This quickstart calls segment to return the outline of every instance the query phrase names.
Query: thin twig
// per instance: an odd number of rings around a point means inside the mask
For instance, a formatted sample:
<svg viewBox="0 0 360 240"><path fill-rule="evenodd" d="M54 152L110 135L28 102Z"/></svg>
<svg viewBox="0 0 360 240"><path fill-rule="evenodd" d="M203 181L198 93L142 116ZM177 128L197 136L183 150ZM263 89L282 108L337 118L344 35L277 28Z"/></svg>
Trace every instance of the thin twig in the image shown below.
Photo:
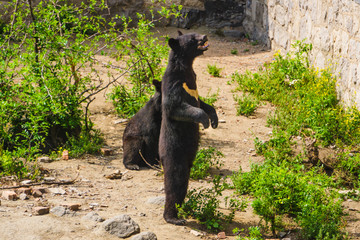
<svg viewBox="0 0 360 240"><path fill-rule="evenodd" d="M141 60L140 58L139 60L132 65L124 72L113 80L108 83L108 84L96 91L90 94L79 102L79 104L80 104L85 101L89 99L93 96L97 94L107 88L112 84L114 83L120 78L130 71L131 68ZM86 89L85 93L87 91ZM83 91L82 95L84 93Z"/></svg>
<svg viewBox="0 0 360 240"><path fill-rule="evenodd" d="M162 168L161 167L157 167L150 164L146 161L141 152L141 150L139 150L139 153L144 162L151 168L157 171L162 172Z"/></svg>

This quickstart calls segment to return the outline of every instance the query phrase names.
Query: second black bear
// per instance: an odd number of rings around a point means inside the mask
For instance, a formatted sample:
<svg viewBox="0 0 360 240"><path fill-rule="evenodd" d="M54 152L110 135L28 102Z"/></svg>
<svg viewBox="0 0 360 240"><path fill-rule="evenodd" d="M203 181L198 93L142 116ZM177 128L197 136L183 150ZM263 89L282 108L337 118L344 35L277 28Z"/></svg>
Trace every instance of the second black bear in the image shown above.
<svg viewBox="0 0 360 240"><path fill-rule="evenodd" d="M162 118L159 143L159 150L160 160L163 164L165 189L166 199L165 203L164 218L168 223L179 225L184 225L186 221L178 218L177 204L181 205L185 198L187 191L190 172L198 148L199 140L199 123L208 129L210 119L212 128L216 128L218 124L218 118L214 108L200 100L198 95L196 81L196 75L193 69L193 63L194 59L208 49L207 36L194 33L184 35L179 31L179 35L176 39L172 38L167 42L171 48L167 68L162 81Z"/></svg>
<svg viewBox="0 0 360 240"><path fill-rule="evenodd" d="M123 162L126 168L133 170L138 170L142 167L146 167L147 165L144 160L145 159L148 164L153 165L158 164L159 154L158 149L161 121L161 82L154 80L153 83L156 89L154 96L150 99L144 107L138 111L128 123L124 131L123 138Z"/></svg>

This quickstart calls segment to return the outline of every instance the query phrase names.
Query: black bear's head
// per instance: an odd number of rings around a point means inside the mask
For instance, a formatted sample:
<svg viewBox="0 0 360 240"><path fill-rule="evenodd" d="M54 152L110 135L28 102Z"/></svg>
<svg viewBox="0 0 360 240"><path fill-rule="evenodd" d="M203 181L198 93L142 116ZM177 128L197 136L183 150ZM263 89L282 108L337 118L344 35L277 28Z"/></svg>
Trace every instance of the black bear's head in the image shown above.
<svg viewBox="0 0 360 240"><path fill-rule="evenodd" d="M183 34L179 31L178 30L179 35L176 39L172 38L169 39L168 43L169 45L176 55L180 55L188 58L193 59L198 56L203 54L203 52L207 50L209 46L207 37L206 35L202 35L195 33Z"/></svg>

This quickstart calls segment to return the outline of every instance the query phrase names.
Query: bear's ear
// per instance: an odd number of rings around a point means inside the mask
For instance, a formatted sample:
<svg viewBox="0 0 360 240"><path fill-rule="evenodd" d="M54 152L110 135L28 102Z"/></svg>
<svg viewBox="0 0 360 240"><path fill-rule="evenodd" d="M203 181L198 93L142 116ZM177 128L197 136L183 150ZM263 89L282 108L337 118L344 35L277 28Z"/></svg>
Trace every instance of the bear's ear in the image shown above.
<svg viewBox="0 0 360 240"><path fill-rule="evenodd" d="M182 36L183 34L179 29L178 32L178 36Z"/></svg>
<svg viewBox="0 0 360 240"><path fill-rule="evenodd" d="M168 43L172 50L177 51L181 48L180 47L179 40L178 39L170 38L168 41Z"/></svg>
<svg viewBox="0 0 360 240"><path fill-rule="evenodd" d="M153 84L155 87L157 92L161 92L161 82L157 80L153 80Z"/></svg>

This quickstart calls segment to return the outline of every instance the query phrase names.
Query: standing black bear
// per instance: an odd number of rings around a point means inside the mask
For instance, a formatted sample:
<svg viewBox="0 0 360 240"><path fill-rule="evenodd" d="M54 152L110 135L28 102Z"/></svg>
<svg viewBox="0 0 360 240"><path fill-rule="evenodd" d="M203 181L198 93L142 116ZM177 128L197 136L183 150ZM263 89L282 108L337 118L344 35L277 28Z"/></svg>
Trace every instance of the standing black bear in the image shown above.
<svg viewBox="0 0 360 240"><path fill-rule="evenodd" d="M123 162L126 168L133 170L137 170L141 167L147 166L143 159L143 158L151 165L157 164L159 158L158 147L161 122L161 82L154 80L153 83L156 89L156 93L154 95L142 109L141 108L128 123L124 131L123 138Z"/></svg>
<svg viewBox="0 0 360 240"><path fill-rule="evenodd" d="M162 81L162 119L159 143L159 149L160 161L163 163L166 199L164 214L164 219L169 223L180 225L184 225L186 221L178 218L177 213L176 204L182 205L187 192L190 171L197 152L199 140L199 122L207 129L209 126L209 119L210 117L212 127L216 129L218 122L218 118L214 108L200 100L198 95L196 83L196 75L192 67L194 59L208 49L207 36L196 34L183 34L179 31L179 35L176 39L170 38L168 43L171 48L168 65Z"/></svg>

